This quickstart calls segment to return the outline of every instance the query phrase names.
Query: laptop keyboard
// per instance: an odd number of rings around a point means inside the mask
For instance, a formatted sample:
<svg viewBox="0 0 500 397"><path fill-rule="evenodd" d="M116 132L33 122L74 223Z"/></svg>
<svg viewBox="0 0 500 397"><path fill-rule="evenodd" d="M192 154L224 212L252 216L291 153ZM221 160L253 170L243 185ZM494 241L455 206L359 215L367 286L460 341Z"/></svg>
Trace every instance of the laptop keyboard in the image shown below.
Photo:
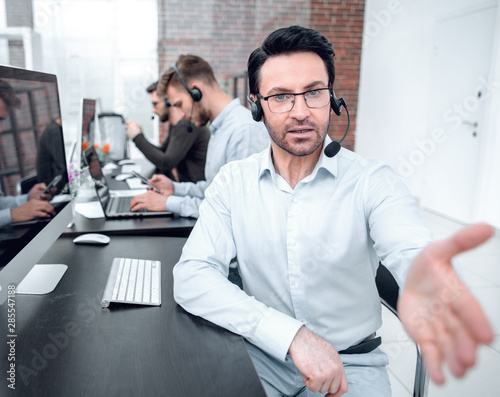
<svg viewBox="0 0 500 397"><path fill-rule="evenodd" d="M123 196L119 197L111 197L107 212L112 215L115 214L130 214L147 212L147 209L142 209L132 212L130 209L130 203L133 197L134 196Z"/></svg>
<svg viewBox="0 0 500 397"><path fill-rule="evenodd" d="M127 303L136 304L157 306L161 306L161 262L152 260L125 258L114 258L108 278L106 286L101 303L102 308L108 307L111 302Z"/></svg>
<svg viewBox="0 0 500 397"><path fill-rule="evenodd" d="M108 211L111 213L119 213L130 212L130 203L133 197L129 197L128 196L124 197L113 197L111 198Z"/></svg>

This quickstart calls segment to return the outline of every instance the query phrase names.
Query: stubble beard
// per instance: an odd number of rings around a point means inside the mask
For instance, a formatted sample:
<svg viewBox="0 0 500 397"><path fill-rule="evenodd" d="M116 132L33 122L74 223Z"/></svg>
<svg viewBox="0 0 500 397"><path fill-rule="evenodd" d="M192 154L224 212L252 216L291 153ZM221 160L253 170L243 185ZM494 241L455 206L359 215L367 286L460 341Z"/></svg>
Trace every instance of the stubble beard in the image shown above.
<svg viewBox="0 0 500 397"><path fill-rule="evenodd" d="M290 154L301 157L309 155L315 152L323 143L329 129L330 119L321 130L318 130L322 127L318 127L315 123L307 122L309 123L295 123L293 126L307 125L313 127L314 131L316 131L316 139L304 147L301 143L295 144L286 141L285 138L287 133L286 132L292 126L288 125L283 128L282 132L278 132L273 128L267 124L264 117L264 123L273 142L280 148ZM304 143L311 140L310 139L303 139ZM279 135L283 135L284 139L279 139Z"/></svg>

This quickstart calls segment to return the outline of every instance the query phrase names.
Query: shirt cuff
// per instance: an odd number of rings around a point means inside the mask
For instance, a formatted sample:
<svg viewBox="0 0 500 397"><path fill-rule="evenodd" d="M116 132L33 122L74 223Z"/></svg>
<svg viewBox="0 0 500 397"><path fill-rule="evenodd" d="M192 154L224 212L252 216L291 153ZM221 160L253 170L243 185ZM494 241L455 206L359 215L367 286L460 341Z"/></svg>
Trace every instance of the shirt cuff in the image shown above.
<svg viewBox="0 0 500 397"><path fill-rule="evenodd" d="M181 205L184 197L171 195L167 198L166 205L166 210L172 212L176 213L180 213Z"/></svg>
<svg viewBox="0 0 500 397"><path fill-rule="evenodd" d="M29 194L22 194L24 195L16 196L16 200L17 206L20 206L26 204L29 200Z"/></svg>
<svg viewBox="0 0 500 397"><path fill-rule="evenodd" d="M187 188L186 183L175 182L171 182L173 183L174 191L174 196L186 196L187 194Z"/></svg>
<svg viewBox="0 0 500 397"><path fill-rule="evenodd" d="M286 358L289 348L294 338L298 331L304 324L298 320L274 309L269 308L265 311L264 316L257 329L254 338L252 338L251 342L276 358L284 362Z"/></svg>

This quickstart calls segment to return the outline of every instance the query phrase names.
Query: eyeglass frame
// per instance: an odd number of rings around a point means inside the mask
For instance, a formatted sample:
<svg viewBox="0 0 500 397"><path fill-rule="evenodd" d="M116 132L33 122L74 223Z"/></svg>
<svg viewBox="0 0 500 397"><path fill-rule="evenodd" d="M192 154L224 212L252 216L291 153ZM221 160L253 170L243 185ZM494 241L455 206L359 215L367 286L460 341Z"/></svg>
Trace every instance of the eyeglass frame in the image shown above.
<svg viewBox="0 0 500 397"><path fill-rule="evenodd" d="M333 93L331 87L325 87L319 88L312 89L299 93L281 93L270 95L266 97L263 96L259 93L256 94L259 99L265 100L268 104L268 108L271 113L277 114L290 112L293 108L295 104L295 98L297 95L301 95L304 97L304 101L307 107L311 109L318 109L322 108L326 106L330 103ZM294 97L291 108L289 110L277 112L271 110L269 103L269 98L278 96L280 95L293 95ZM330 100L326 104L319 107L310 107L306 99L304 95L312 91L323 91L327 89L330 93Z"/></svg>

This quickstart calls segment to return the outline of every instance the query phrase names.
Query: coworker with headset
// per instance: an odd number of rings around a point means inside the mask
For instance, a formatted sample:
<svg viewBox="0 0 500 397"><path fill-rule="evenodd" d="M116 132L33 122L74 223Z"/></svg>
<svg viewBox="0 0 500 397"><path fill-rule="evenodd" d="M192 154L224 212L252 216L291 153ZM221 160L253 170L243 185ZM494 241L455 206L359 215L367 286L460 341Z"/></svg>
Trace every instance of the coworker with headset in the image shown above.
<svg viewBox="0 0 500 397"><path fill-rule="evenodd" d="M140 126L134 120L128 120L126 133L148 160L156 166L156 172L181 182L196 182L204 179L204 170L208 143L210 136L209 130L205 127L192 127L188 121L184 119L184 114L180 109L171 107L168 97L160 98L157 94L157 81L148 86L146 90L150 95L152 110L159 118L161 123L169 122L168 136L160 147L155 146L146 139Z"/></svg>
<svg viewBox="0 0 500 397"><path fill-rule="evenodd" d="M192 55L181 55L175 64L162 75L158 87L158 94L169 98L172 106L180 108L186 116L190 126L204 126L210 122L210 129L211 135L207 150L207 155L205 167L205 180L194 183L177 183L157 174L149 181L162 190L162 195L149 190L146 194L135 196L131 203L131 210L135 211L144 208L154 211L162 211L166 209L182 216L198 217L198 208L204 197L205 190L219 170L221 166L231 161L243 159L254 153L259 152L269 145L269 139L264 125L253 120L250 111L240 103L239 99L233 99L223 91L216 81L212 68L206 61L199 57Z"/></svg>
<svg viewBox="0 0 500 397"><path fill-rule="evenodd" d="M433 243L429 232L419 219L416 205L410 193L389 167L373 160L367 160L331 142L327 134L332 112L339 113L345 102L335 98L333 91L334 75L333 49L331 43L317 31L296 26L275 30L250 56L247 64L254 119L263 119L271 138L271 148L246 159L223 166L207 190L198 220L174 269L174 298L186 310L243 336L257 371L268 396L339 396L347 392L349 396L389 396L391 392L386 369L388 358L378 347L381 339L374 336L381 323L381 306L374 278L380 259L404 289L399 300L399 313L408 332L421 346L431 379L439 383L445 381L440 365L445 361L454 375L462 376L473 363L477 345L492 341L492 330L480 306L457 276L450 263L452 256L480 244L492 236L493 228L484 224L469 226L448 239ZM243 291L227 280L229 264L236 256L243 284Z"/></svg>

